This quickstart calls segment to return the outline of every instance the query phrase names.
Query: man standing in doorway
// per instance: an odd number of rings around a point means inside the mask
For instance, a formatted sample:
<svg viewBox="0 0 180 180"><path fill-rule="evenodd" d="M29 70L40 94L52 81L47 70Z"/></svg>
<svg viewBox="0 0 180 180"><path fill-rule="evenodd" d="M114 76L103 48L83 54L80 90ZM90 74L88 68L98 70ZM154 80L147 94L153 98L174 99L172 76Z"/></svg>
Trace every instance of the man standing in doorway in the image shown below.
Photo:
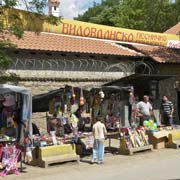
<svg viewBox="0 0 180 180"><path fill-rule="evenodd" d="M102 118L98 117L100 118L97 118L97 122L93 125L93 134L94 138L93 151L93 155L91 163L98 162L96 163L101 164L103 163L104 149L104 145L105 137L107 133L107 131L104 124L100 121L102 121Z"/></svg>
<svg viewBox="0 0 180 180"><path fill-rule="evenodd" d="M162 123L167 126L172 125L173 121L174 106L172 102L168 100L168 97L167 96L163 96L162 101L160 112L161 112L163 122Z"/></svg>
<svg viewBox="0 0 180 180"><path fill-rule="evenodd" d="M137 113L140 118L140 125L142 126L144 121L147 120L149 120L151 118L152 112L152 106L149 101L149 96L145 95L143 97L143 101L141 101L138 103L137 104L137 109L138 113Z"/></svg>

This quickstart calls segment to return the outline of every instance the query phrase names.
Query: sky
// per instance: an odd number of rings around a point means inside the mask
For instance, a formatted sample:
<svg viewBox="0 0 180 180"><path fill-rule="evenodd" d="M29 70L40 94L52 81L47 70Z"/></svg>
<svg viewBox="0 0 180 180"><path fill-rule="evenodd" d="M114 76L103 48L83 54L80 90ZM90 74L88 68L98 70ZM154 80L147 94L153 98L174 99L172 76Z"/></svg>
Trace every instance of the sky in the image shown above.
<svg viewBox="0 0 180 180"><path fill-rule="evenodd" d="M102 1L100 0L61 0L60 9L60 13L63 18L68 19L73 19L73 17L77 17L79 15L77 14L82 14L84 12L89 8L87 7L92 7L94 1L95 2L99 3Z"/></svg>
<svg viewBox="0 0 180 180"><path fill-rule="evenodd" d="M78 16L79 14L83 14L88 8L93 6L93 2L99 3L103 0L60 0L61 4L60 2L60 14L63 18L68 19L73 19L73 18ZM24 2L23 0L18 1L21 3L16 7L20 9L25 9ZM45 9L45 14L47 14L48 10L48 9L49 8Z"/></svg>

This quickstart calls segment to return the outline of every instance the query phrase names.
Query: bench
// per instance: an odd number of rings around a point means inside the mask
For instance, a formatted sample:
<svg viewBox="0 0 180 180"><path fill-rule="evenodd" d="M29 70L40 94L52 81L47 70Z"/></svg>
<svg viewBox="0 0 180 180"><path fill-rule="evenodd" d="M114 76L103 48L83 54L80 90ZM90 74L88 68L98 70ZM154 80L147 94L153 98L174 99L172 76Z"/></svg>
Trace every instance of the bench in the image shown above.
<svg viewBox="0 0 180 180"><path fill-rule="evenodd" d="M49 166L55 164L67 162L75 161L79 162L80 157L76 154L75 149L75 145L73 144L65 144L61 145L57 145L44 147L39 147L37 151L37 163L39 167L47 168Z"/></svg>
<svg viewBox="0 0 180 180"><path fill-rule="evenodd" d="M168 136L168 142L164 145L168 148L170 148L179 149L180 147L180 130L175 130L177 131L172 131Z"/></svg>
<svg viewBox="0 0 180 180"><path fill-rule="evenodd" d="M152 144L154 149L160 149L165 148L165 144L168 140L168 136L169 132L164 130L156 132L151 132L145 133L148 135L149 143Z"/></svg>

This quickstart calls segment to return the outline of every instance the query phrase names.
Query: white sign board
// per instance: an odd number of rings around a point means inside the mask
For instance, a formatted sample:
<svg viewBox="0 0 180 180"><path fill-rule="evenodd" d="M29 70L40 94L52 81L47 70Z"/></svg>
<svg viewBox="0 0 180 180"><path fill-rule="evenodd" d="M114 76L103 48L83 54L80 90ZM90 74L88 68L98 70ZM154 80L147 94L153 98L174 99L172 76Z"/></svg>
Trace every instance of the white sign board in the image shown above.
<svg viewBox="0 0 180 180"><path fill-rule="evenodd" d="M168 42L167 47L172 48L180 49L180 41L176 40L168 40Z"/></svg>

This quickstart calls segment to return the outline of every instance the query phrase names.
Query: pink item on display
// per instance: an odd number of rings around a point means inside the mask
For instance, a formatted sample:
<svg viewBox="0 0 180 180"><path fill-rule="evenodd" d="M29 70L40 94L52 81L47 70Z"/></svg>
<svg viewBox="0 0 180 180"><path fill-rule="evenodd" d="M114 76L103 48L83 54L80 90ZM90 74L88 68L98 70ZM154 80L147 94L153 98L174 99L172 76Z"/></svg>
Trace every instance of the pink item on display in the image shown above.
<svg viewBox="0 0 180 180"><path fill-rule="evenodd" d="M0 147L0 160L2 156L2 148L3 148L1 144Z"/></svg>
<svg viewBox="0 0 180 180"><path fill-rule="evenodd" d="M2 162L2 163L5 168L0 174L0 176L4 177L5 176L10 172L12 172L17 175L19 174L19 169L18 171L17 164L18 158L20 154L21 151L18 149L13 145L6 145L6 146L2 148L3 153Z"/></svg>
<svg viewBox="0 0 180 180"><path fill-rule="evenodd" d="M12 95L8 94L4 96L5 100L3 103L3 105L7 107L15 105L15 97Z"/></svg>

